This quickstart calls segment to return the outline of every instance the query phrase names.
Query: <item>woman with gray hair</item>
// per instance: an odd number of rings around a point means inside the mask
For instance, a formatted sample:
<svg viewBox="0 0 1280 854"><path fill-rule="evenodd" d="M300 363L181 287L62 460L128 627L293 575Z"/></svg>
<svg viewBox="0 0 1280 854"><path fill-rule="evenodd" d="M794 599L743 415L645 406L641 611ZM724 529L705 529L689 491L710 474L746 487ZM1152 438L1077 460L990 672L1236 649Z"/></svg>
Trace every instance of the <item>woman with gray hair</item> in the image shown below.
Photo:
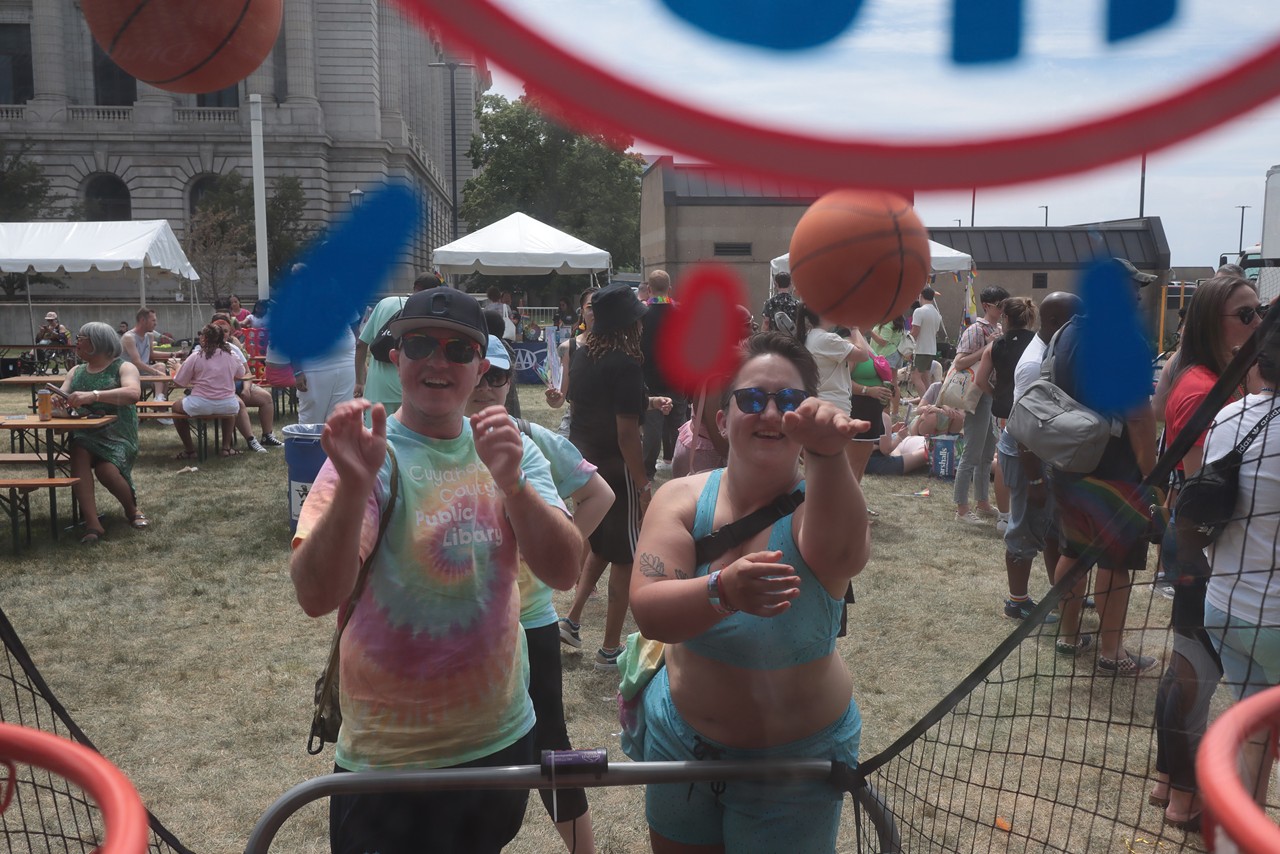
<svg viewBox="0 0 1280 854"><path fill-rule="evenodd" d="M121 357L122 349L119 334L108 323L90 322L81 327L75 341L76 354L81 363L68 375L61 388L69 407L96 415L116 415L115 421L100 428L74 431L71 441L71 475L80 479L72 490L85 519L86 531L80 543L87 545L96 544L104 534L96 508L94 475L121 504L132 527L142 530L149 522L138 509L131 471L138 452L138 419L135 405L140 396L139 374L136 367Z"/></svg>

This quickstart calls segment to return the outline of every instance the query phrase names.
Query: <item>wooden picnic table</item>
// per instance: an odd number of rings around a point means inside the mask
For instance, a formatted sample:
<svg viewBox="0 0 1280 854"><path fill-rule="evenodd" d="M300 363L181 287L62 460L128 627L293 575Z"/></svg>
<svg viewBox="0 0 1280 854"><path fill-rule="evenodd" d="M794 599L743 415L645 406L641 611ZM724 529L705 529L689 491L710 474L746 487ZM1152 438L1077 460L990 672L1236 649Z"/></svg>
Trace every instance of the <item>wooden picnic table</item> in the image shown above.
<svg viewBox="0 0 1280 854"><path fill-rule="evenodd" d="M25 375L9 377L0 379L0 386L15 387L29 387L31 398L30 407L33 413L37 410L37 393L40 388L44 388L45 384L49 383L60 387L65 380L67 375Z"/></svg>
<svg viewBox="0 0 1280 854"><path fill-rule="evenodd" d="M76 431L94 429L113 423L118 416L110 415L76 418L55 418L41 421L37 415L12 416L0 420L0 429L8 430L15 435L31 432L35 435L35 447L37 451L44 448L47 477L51 479L57 478L59 473L59 463L70 459L70 439ZM50 486L50 512L53 537L58 538L57 506L57 488ZM43 443L39 437L40 431L44 433Z"/></svg>

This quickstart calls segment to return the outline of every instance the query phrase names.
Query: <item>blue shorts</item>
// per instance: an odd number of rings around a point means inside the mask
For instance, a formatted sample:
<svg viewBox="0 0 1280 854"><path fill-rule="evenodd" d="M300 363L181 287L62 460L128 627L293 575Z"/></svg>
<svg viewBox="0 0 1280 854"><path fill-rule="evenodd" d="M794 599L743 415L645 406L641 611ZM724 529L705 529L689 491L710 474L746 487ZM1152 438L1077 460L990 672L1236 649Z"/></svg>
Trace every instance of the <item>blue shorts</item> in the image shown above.
<svg viewBox="0 0 1280 854"><path fill-rule="evenodd" d="M738 781L725 783L651 784L646 787L646 817L651 830L663 837L682 844L723 846L726 851L777 852L831 852L835 848L844 794L825 782L789 783ZM728 747L701 736L680 716L671 697L666 667L659 671L644 691L645 732L642 752L645 761L716 759L746 761L821 758L856 766L861 730L861 718L856 702L851 700L846 714L830 726L801 740L765 749L742 749Z"/></svg>
<svg viewBox="0 0 1280 854"><path fill-rule="evenodd" d="M1231 617L1206 601L1204 609L1204 627L1220 657L1225 680L1237 702L1280 684L1280 628L1254 625L1237 617Z"/></svg>

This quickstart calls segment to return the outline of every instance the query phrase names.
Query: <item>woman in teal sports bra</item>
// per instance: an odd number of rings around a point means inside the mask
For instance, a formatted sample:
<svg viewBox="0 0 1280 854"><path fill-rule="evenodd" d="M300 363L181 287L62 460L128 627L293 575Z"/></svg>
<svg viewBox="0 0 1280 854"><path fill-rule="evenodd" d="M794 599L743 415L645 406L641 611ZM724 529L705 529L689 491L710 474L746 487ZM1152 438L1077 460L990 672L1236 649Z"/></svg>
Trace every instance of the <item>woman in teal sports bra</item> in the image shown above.
<svg viewBox="0 0 1280 854"><path fill-rule="evenodd" d="M644 760L827 758L856 764L861 724L848 670L834 647L847 583L867 562L869 543L865 503L844 449L868 425L816 397L817 367L801 343L783 333L756 334L745 343L743 363L729 385L716 422L730 443L727 468L671 481L656 493L641 530L631 591L633 616L644 637L666 642L665 666L645 689L642 699L646 726L640 747ZM654 852L829 852L834 849L842 794L824 783L779 785L766 782L648 785L645 803ZM806 501L793 513L703 566L694 566L695 540L799 488L806 489Z"/></svg>

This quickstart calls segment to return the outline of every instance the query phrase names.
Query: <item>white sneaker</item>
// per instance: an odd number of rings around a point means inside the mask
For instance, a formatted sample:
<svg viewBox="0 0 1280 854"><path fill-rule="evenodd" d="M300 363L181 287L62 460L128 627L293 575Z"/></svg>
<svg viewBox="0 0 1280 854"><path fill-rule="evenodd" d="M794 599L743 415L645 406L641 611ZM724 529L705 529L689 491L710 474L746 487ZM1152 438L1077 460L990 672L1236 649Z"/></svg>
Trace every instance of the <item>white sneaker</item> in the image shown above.
<svg viewBox="0 0 1280 854"><path fill-rule="evenodd" d="M670 472L672 468L672 463L664 460L660 458L656 464L656 471Z"/></svg>
<svg viewBox="0 0 1280 854"><path fill-rule="evenodd" d="M989 523L984 519L977 515L974 511L971 510L962 515L958 514L954 517L957 522L975 526L985 526Z"/></svg>
<svg viewBox="0 0 1280 854"><path fill-rule="evenodd" d="M258 453L267 453L266 448L255 438L249 438L246 443L249 449Z"/></svg>
<svg viewBox="0 0 1280 854"><path fill-rule="evenodd" d="M165 426L173 426L175 421L171 418L162 418L156 420L158 424Z"/></svg>

